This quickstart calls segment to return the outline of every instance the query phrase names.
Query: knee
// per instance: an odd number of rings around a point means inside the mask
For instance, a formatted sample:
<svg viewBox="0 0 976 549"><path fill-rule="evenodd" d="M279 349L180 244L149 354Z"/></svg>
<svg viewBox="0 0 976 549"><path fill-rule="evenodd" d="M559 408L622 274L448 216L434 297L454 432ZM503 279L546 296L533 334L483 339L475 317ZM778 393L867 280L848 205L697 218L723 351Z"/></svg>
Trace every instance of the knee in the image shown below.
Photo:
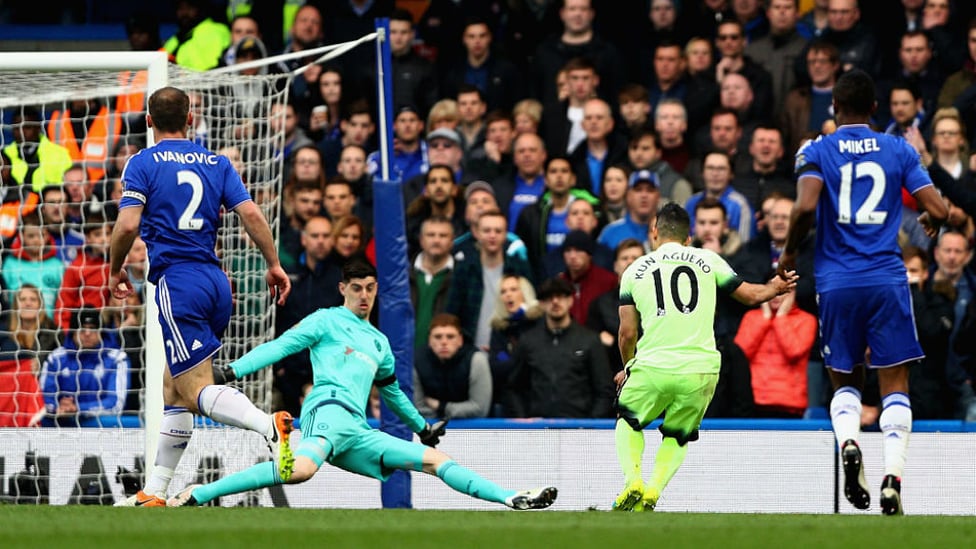
<svg viewBox="0 0 976 549"><path fill-rule="evenodd" d="M317 471L319 467L314 461L304 456L298 456L295 460L293 471L291 476L287 482L289 484L294 484L301 483L311 478Z"/></svg>
<svg viewBox="0 0 976 549"><path fill-rule="evenodd" d="M424 453L423 460L423 472L432 475L436 475L439 467L443 464L452 459L449 455L435 448L427 448Z"/></svg>

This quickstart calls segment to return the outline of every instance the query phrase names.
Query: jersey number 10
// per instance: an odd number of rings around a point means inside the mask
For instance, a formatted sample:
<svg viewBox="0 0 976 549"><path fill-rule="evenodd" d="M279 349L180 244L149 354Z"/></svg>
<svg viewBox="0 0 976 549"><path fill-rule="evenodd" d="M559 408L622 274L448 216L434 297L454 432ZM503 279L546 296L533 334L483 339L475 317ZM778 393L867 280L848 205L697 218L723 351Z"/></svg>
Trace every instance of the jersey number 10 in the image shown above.
<svg viewBox="0 0 976 549"><path fill-rule="evenodd" d="M699 298L699 287L696 274L693 269L687 266L678 266L671 274L669 284L671 299L675 307L680 313L689 314L696 309ZM657 316L666 316L666 306L661 269L655 269L652 273L655 289ZM679 293L679 282L682 275L687 276L691 291L688 302L685 303Z"/></svg>

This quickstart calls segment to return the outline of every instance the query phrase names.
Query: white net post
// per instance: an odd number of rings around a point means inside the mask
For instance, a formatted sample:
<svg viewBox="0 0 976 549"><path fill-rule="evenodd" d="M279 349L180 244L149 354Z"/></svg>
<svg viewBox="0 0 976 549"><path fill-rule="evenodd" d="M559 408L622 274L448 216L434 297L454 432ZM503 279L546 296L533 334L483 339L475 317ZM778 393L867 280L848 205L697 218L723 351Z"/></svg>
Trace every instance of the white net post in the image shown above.
<svg viewBox="0 0 976 549"><path fill-rule="evenodd" d="M0 52L0 71L8 75L18 74L18 78L5 77L4 99L0 103L0 108L15 108L23 104L52 106L64 108L69 101L76 99L107 99L120 94L130 93L135 90L123 86L119 76L124 71L145 72L144 89L145 96L168 84L167 54L158 52ZM156 446L163 407L162 371L165 367L161 329L159 325L153 284L146 284L145 341L144 366L146 370L143 402L145 438L145 466L148 474L155 460ZM148 146L152 141L151 129L146 130L144 145Z"/></svg>
<svg viewBox="0 0 976 549"><path fill-rule="evenodd" d="M0 75L5 83L0 98L0 111L8 125L12 118L35 108L42 117L44 138L52 141L50 121L58 113L71 112L64 128L73 127L80 147L86 153L101 146L107 152L100 161L87 156L73 160L84 164L87 174L103 174L95 187L104 187L101 199L110 208L108 196L119 174L111 165L122 142L135 141L140 149L152 144L151 132L145 126L145 98L158 88L171 84L188 92L195 119L189 136L210 150L229 157L277 235L279 223L285 108L291 75L243 75L235 73L199 73L168 64L164 52L19 52L0 54ZM218 232L217 253L231 283L234 311L215 362L225 365L274 335L274 310L264 278L267 266L258 249L249 241L234 213L224 214ZM146 282L144 297L144 333L137 346L127 349L133 369L129 375L135 383L144 378L144 385L129 400L129 406L103 411L99 417L83 420L81 425L138 427L141 413L144 443L134 452L130 445L131 431L119 438L122 448L106 448L100 453L105 465L115 461L114 453L128 456L118 464L131 469L144 451L143 468L148 474L154 462L163 406L162 382L166 361L152 286ZM263 445L249 434L235 429L215 431L211 421L200 422L174 479L174 487L212 477L218 465L226 473L252 465L265 457ZM271 369L235 383L261 410L271 410ZM95 132L101 112L85 108L69 108L81 104L108 106L119 122L107 140L97 141ZM43 443L54 430L30 430L31 448L61 450ZM6 125L0 148L15 145L15 127ZM16 402L25 395L11 394L0 384L0 417L4 401ZM62 420L42 413L45 423L63 427ZM122 98L136 97L123 113ZM52 297L59 294L61 287L46 288ZM63 333L60 328L45 328L52 335ZM99 288L81 287L78 294ZM112 487L118 500L121 486ZM61 224L61 235L71 231ZM84 201L85 208L98 198ZM51 456L51 463L64 461ZM6 291L8 302L14 293Z"/></svg>

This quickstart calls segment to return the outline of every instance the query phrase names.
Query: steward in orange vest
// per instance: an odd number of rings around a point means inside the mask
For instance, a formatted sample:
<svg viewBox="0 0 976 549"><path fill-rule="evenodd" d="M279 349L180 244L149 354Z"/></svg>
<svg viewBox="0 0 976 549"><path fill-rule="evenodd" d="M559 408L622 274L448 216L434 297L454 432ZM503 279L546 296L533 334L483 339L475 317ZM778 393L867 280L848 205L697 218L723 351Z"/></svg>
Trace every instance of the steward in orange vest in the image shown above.
<svg viewBox="0 0 976 549"><path fill-rule="evenodd" d="M47 131L48 139L67 148L73 160L85 164L90 182L99 181L104 177L111 152L114 148L119 137L120 129L119 116L106 105L100 105L96 100L88 101L71 101L69 109L55 111L48 122ZM97 112L92 118L90 113L95 112L97 108Z"/></svg>

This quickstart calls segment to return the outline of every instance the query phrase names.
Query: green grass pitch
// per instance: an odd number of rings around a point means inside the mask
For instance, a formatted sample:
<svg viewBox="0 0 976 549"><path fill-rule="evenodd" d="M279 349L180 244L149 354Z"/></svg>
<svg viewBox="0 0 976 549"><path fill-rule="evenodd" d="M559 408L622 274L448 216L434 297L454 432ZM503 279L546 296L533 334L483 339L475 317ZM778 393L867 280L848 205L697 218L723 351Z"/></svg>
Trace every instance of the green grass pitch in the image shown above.
<svg viewBox="0 0 976 549"><path fill-rule="evenodd" d="M813 515L566 512L363 510L256 508L143 509L84 506L20 506L0 505L0 547L7 549L24 548L232 548L242 547L296 549L319 547L334 548L535 548L540 549L654 547L720 547L728 549L742 547L970 547L976 537L976 522L971 517L919 516L904 517Z"/></svg>

